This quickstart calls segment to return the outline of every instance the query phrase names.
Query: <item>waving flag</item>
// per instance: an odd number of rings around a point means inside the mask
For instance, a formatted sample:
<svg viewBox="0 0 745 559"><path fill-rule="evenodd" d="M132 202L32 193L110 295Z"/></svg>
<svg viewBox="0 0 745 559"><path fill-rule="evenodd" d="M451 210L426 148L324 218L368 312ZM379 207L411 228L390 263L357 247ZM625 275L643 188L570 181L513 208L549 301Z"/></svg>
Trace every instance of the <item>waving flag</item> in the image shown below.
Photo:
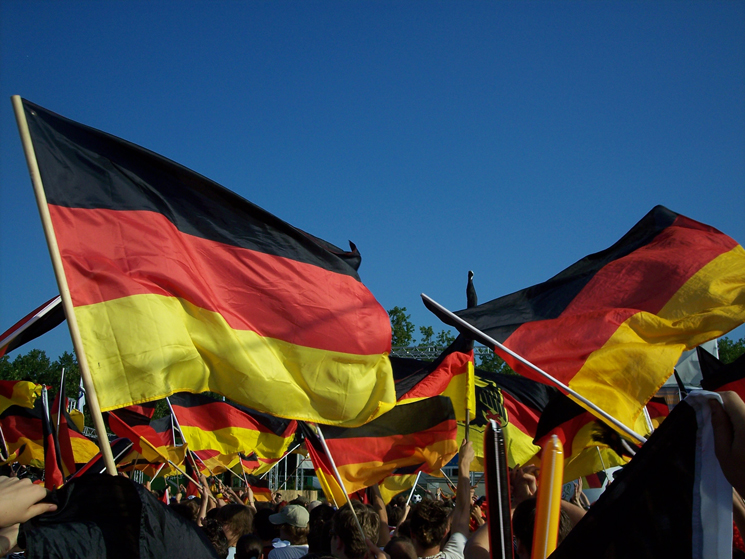
<svg viewBox="0 0 745 559"><path fill-rule="evenodd" d="M475 419L476 413L473 359L474 361L473 343L461 335L432 363L415 359L391 357L397 400L400 404L442 395L451 398L457 421L465 421L465 408L470 410L470 420Z"/></svg>
<svg viewBox="0 0 745 559"><path fill-rule="evenodd" d="M65 318L64 312L61 303L61 297L57 295L44 304L37 308L15 324L0 336L0 357L28 342L38 337L59 325Z"/></svg>
<svg viewBox="0 0 745 559"><path fill-rule="evenodd" d="M671 374L682 352L725 333L745 322L745 250L733 239L713 228L657 205L612 247L582 259L546 282L456 313L461 318L558 379L631 428L647 402ZM541 382L545 380L509 355L501 355L516 372ZM476 339L488 346L489 341Z"/></svg>
<svg viewBox="0 0 745 559"><path fill-rule="evenodd" d="M363 426L355 428L323 427L322 431L330 453L349 494L378 483L397 470L408 466L425 464L421 469L426 473L438 472L457 453L456 424L450 398L441 396L406 404L400 404L383 416ZM338 491L332 487L336 482L325 452L314 434L305 430L306 445L321 485L325 485L321 478L325 478L330 489L329 500L332 496L340 506Z"/></svg>
<svg viewBox="0 0 745 559"><path fill-rule="evenodd" d="M161 418L166 421L160 421L152 422L160 428L156 430L146 417L125 408L108 412L109 427L117 436L129 439L133 444L133 449L150 462L165 462L169 460L177 464L183 463L186 447L174 447L170 432L170 418Z"/></svg>
<svg viewBox="0 0 745 559"><path fill-rule="evenodd" d="M42 385L37 384L29 381L12 381L0 380L0 413L11 406L18 406L32 409L37 398L41 395Z"/></svg>
<svg viewBox="0 0 745 559"><path fill-rule="evenodd" d="M724 364L715 356L700 347L697 348L702 377L701 388L714 391L733 391L739 394L739 396L745 400L745 353L731 363Z"/></svg>
<svg viewBox="0 0 745 559"><path fill-rule="evenodd" d="M226 402L216 400L206 395L195 395L187 393L178 393L169 398L174 413L183 436L192 450L217 450L224 454L251 453L267 458L281 458L287 450L294 437L297 426L296 421L277 418Z"/></svg>
<svg viewBox="0 0 745 559"><path fill-rule="evenodd" d="M219 393L250 408L281 417L350 426L361 425L392 408L395 400L389 359L391 332L387 313L361 282L357 272L362 257L353 245L347 252L290 225L213 182L165 158L123 140L66 119L24 100L23 115L27 121L85 353L103 411L165 397L178 391Z"/></svg>

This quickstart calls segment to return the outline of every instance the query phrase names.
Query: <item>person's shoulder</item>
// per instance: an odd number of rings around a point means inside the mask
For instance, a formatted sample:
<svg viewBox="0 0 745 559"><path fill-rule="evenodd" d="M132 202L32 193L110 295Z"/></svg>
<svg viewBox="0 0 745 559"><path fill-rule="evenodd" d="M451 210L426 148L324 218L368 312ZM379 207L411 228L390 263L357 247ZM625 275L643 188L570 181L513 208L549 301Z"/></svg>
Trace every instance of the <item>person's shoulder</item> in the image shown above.
<svg viewBox="0 0 745 559"><path fill-rule="evenodd" d="M442 559L463 559L465 545L467 541L467 536L460 532L454 532L450 537L446 543L442 548L441 555Z"/></svg>

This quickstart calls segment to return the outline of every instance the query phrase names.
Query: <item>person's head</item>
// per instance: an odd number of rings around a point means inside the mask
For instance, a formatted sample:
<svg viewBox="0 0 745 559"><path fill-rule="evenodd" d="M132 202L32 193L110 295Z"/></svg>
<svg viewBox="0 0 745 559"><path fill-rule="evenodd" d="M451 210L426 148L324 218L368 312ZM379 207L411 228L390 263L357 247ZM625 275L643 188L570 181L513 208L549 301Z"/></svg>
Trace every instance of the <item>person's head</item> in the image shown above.
<svg viewBox="0 0 745 559"><path fill-rule="evenodd" d="M529 498L522 502L515 508L512 519L513 532L517 545L517 555L519 559L531 558L533 535L535 522L536 502L536 498ZM560 511L559 531L558 534L557 545L562 542L573 526L569 517L564 511Z"/></svg>
<svg viewBox="0 0 745 559"><path fill-rule="evenodd" d="M260 538L254 534L245 534L239 538L236 544L234 559L263 559L263 544Z"/></svg>
<svg viewBox="0 0 745 559"><path fill-rule="evenodd" d="M330 544L330 529L331 519L335 513L334 509L330 505L321 503L310 511L309 518L309 532L308 537L309 553L316 553L324 555L331 555Z"/></svg>
<svg viewBox="0 0 745 559"><path fill-rule="evenodd" d="M254 514L252 509L246 506L237 504L229 504L219 508L219 518L230 546L233 547L241 536L251 533L253 529L253 518Z"/></svg>
<svg viewBox="0 0 745 559"><path fill-rule="evenodd" d="M273 510L270 508L259 508L259 510L255 513L253 522L254 532L262 541L267 546L272 540L279 537L279 527L270 522L269 517L274 514Z"/></svg>
<svg viewBox="0 0 745 559"><path fill-rule="evenodd" d="M216 551L217 555L221 559L227 558L228 554L228 542L225 534L219 522L215 519L209 519L205 518L201 527L207 538L212 544Z"/></svg>
<svg viewBox="0 0 745 559"><path fill-rule="evenodd" d="M389 555L391 559L417 559L417 552L411 539L406 537L396 536L389 541L383 550Z"/></svg>
<svg viewBox="0 0 745 559"><path fill-rule="evenodd" d="M291 500L288 504L295 504L300 505L308 509L309 501L307 498L301 495L298 495L298 496Z"/></svg>
<svg viewBox="0 0 745 559"><path fill-rule="evenodd" d="M446 535L449 529L449 509L444 506L441 502L432 500L424 500L413 507L409 515L411 537L417 547L418 553L440 546Z"/></svg>
<svg viewBox="0 0 745 559"><path fill-rule="evenodd" d="M170 506L172 510L181 516L195 522L198 520L200 506L200 502L196 499L190 499Z"/></svg>
<svg viewBox="0 0 745 559"><path fill-rule="evenodd" d="M302 545L307 543L309 515L308 511L301 505L294 504L283 507L281 511L269 517L270 522L279 526L281 538L289 541L293 545Z"/></svg>
<svg viewBox="0 0 745 559"><path fill-rule="evenodd" d="M354 513L348 503L337 510L331 520L331 552L334 557L345 559L362 559L367 552L367 543L360 533L354 517L356 515L365 537L370 539L375 545L378 540L380 518L372 507L363 504L358 501L353 501Z"/></svg>
<svg viewBox="0 0 745 559"><path fill-rule="evenodd" d="M406 499L399 499L396 497L390 501L390 503L386 506L386 510L388 518L388 524L391 526L398 526L402 520L406 511Z"/></svg>

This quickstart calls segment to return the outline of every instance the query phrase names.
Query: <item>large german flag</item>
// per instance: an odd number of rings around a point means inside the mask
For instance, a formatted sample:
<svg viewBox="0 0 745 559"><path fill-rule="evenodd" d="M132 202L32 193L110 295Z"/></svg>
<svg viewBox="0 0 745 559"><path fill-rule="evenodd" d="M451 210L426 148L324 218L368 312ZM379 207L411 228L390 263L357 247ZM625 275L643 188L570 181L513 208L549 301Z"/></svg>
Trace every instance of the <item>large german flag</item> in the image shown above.
<svg viewBox="0 0 745 559"><path fill-rule="evenodd" d="M322 431L332 458L343 481L346 491L350 494L378 483L393 472L407 466L424 464L422 470L426 473L437 472L457 453L456 424L450 398L439 396L398 406L383 416L363 426L355 428L324 427ZM319 454L323 452L311 434L306 439L307 446L317 472L324 469L324 461L317 465L312 450ZM332 470L322 472L333 480Z"/></svg>
<svg viewBox="0 0 745 559"><path fill-rule="evenodd" d="M218 401L204 394L196 395L185 393L178 393L169 398L175 416L183 436L192 450L217 450L225 454L252 453L265 458L281 458L294 438L297 427L297 421L278 418L223 401Z"/></svg>
<svg viewBox="0 0 745 559"><path fill-rule="evenodd" d="M745 251L737 242L713 228L657 206L612 247L582 259L546 282L456 313L459 317L527 359L632 428L644 405L671 374L681 353L731 330L745 321ZM515 371L541 382L545 380L510 356L501 355ZM476 339L488 346L488 340Z"/></svg>
<svg viewBox="0 0 745 559"><path fill-rule="evenodd" d="M457 421L465 421L465 410L470 409L470 420L476 419L476 412L474 381L474 361L473 342L466 339L464 335L459 335L453 343L432 363L415 359L391 357L397 400L399 404L441 395L451 398Z"/></svg>
<svg viewBox="0 0 745 559"><path fill-rule="evenodd" d="M391 333L388 315L362 283L357 272L361 259L354 245L347 252L290 225L213 182L169 160L133 144L66 119L24 100L23 105L86 355L103 411L156 399L178 392L217 392L251 408L282 417L349 426L361 425L391 408L396 400L389 362Z"/></svg>

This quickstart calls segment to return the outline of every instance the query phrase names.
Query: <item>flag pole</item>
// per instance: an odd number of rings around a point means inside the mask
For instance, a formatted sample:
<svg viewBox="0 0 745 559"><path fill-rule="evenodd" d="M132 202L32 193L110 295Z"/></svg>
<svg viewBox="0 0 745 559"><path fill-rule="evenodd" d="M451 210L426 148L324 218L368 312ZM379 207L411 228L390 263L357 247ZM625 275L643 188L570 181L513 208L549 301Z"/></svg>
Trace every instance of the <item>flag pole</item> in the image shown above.
<svg viewBox="0 0 745 559"><path fill-rule="evenodd" d="M318 435L320 441L332 467L336 480L345 496L347 503L349 506L355 521L357 527L363 539L368 539L360 523L343 482L326 442L319 425L315 425Z"/></svg>
<svg viewBox="0 0 745 559"><path fill-rule="evenodd" d="M535 365L459 317L426 295L420 294L426 305L430 305L457 323L458 326L479 337L485 340L494 347L498 348L516 359L537 373L545 379L584 404L602 418L630 437L644 444L647 439L634 431L593 403L575 391Z"/></svg>
<svg viewBox="0 0 745 559"><path fill-rule="evenodd" d="M409 505L413 495L416 488L422 472L420 471L419 471L415 480L415 482L410 492L406 502L406 506L408 506Z"/></svg>
<svg viewBox="0 0 745 559"><path fill-rule="evenodd" d="M259 477L259 479L263 479L277 466L290 454L300 446L300 444L298 444L290 450L279 460L274 464L265 472Z"/></svg>
<svg viewBox="0 0 745 559"><path fill-rule="evenodd" d="M55 429L57 438L59 438L59 432L62 413L63 402L63 398L66 398L64 389L65 379L65 369L63 366L61 373L60 387L58 397L58 405L56 423Z"/></svg>
<svg viewBox="0 0 745 559"><path fill-rule="evenodd" d="M15 95L11 98L22 143L51 259L63 305L86 393L90 401L88 403L98 438L102 456L108 473L115 476L117 472L112 452L108 442L108 438L103 418L84 349L73 306L69 289L63 267L62 260L53 227L32 140L30 134L23 106L21 96Z"/></svg>

